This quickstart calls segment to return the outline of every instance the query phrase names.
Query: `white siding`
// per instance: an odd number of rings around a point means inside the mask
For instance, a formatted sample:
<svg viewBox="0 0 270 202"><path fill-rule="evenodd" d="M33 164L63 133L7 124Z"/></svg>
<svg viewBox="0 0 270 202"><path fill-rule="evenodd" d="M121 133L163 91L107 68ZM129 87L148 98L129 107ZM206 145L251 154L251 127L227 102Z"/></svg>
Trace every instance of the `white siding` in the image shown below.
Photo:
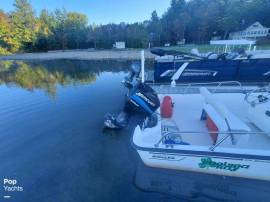
<svg viewBox="0 0 270 202"><path fill-rule="evenodd" d="M243 31L235 32L230 33L229 38L232 39L256 39L262 37L266 37L269 33L270 28L267 28L261 25L259 22L256 22L244 30Z"/></svg>

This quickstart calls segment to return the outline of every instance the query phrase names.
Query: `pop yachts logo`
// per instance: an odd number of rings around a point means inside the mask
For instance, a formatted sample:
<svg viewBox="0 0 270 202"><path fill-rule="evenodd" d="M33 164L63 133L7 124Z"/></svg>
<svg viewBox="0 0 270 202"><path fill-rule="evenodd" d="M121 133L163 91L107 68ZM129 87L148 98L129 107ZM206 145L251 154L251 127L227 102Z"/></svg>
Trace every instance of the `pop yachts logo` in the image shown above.
<svg viewBox="0 0 270 202"><path fill-rule="evenodd" d="M14 179L4 179L3 181L3 185L4 191L9 192L16 192L20 191L19 192L23 191L23 187L22 186L18 186L18 181Z"/></svg>
<svg viewBox="0 0 270 202"><path fill-rule="evenodd" d="M208 158L201 158L201 162L199 163L199 167L201 168L205 168L207 169L212 168L219 169L223 170L236 171L242 168L243 169L247 169L251 166L248 165L236 164L225 162L216 162L211 159L212 158L206 157Z"/></svg>

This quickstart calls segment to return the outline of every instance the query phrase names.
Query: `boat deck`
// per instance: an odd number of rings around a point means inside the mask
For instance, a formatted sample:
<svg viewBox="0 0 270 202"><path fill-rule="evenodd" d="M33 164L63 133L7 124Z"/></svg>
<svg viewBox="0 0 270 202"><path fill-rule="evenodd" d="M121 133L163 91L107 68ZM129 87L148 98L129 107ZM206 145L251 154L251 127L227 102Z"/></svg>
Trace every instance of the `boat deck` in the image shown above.
<svg viewBox="0 0 270 202"><path fill-rule="evenodd" d="M176 123L180 131L181 135L184 142L187 142L192 145L205 146L209 146L213 145L213 142L206 126L206 121L201 119L202 112L204 105L204 97L200 94L171 94L172 99L174 103L174 108L172 120ZM218 102L222 102L228 109L231 112L246 124L251 130L251 132L260 132L260 130L249 120L248 115L248 110L249 104L243 100L245 95L246 94L238 93L227 94L223 93L216 93L214 95ZM270 150L270 137L265 134L255 134L249 134L248 140L246 144L242 144L230 145L226 144L226 146L222 145L220 146L236 148L260 149L264 150L265 149ZM200 132L195 134L189 133L181 133L182 132ZM163 95L160 95L160 99L162 100Z"/></svg>

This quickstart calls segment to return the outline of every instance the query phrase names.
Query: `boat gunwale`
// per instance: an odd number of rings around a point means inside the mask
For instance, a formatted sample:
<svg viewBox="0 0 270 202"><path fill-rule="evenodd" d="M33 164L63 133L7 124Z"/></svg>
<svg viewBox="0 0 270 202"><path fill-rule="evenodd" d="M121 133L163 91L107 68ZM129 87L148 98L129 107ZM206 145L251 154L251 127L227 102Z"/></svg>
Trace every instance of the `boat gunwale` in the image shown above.
<svg viewBox="0 0 270 202"><path fill-rule="evenodd" d="M197 156L201 157L210 156L214 158L220 158L220 157L228 159L231 159L244 160L242 159L251 160L270 161L270 155L268 156L259 155L253 154L246 154L232 153L224 152L210 151L212 150L206 151L200 151L190 150L180 149L176 149L170 148L172 149L164 148L159 148L145 147L139 146L133 141L133 137L132 135L131 142L132 147L139 151L143 151L154 152L170 154L178 154L190 156Z"/></svg>

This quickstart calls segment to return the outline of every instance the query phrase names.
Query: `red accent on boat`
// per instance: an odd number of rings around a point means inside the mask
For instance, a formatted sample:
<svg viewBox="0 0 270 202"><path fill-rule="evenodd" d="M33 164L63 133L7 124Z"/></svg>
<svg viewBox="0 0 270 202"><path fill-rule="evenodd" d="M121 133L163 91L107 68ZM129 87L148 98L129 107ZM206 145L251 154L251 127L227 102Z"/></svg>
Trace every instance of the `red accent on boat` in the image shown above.
<svg viewBox="0 0 270 202"><path fill-rule="evenodd" d="M169 96L165 96L163 99L161 106L161 116L164 118L171 118L172 116L173 111L173 107L172 98Z"/></svg>
<svg viewBox="0 0 270 202"><path fill-rule="evenodd" d="M208 129L208 131L213 132L217 132L215 133L211 133L210 135L212 139L214 144L216 143L218 135L218 129L216 125L211 118L207 115L206 125Z"/></svg>

